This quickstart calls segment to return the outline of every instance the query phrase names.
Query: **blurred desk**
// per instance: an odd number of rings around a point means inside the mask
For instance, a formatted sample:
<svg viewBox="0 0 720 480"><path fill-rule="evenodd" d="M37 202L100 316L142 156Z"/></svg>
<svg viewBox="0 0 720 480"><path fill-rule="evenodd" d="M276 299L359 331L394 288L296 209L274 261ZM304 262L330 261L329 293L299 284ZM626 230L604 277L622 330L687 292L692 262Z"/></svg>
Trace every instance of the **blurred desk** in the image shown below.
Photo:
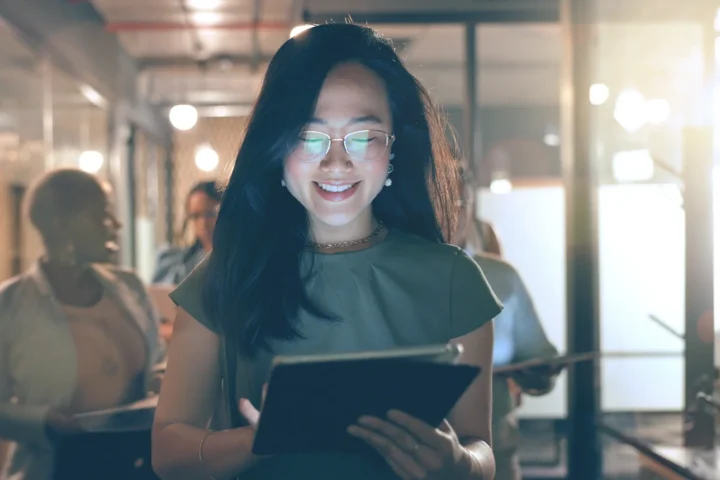
<svg viewBox="0 0 720 480"><path fill-rule="evenodd" d="M678 480L682 479L697 480L720 480L720 449L708 450L678 446L669 446L658 443L656 439L651 442L643 439L631 430L623 430L600 422L599 427L601 432L611 437L617 441L633 448L638 452L641 472L639 478L643 480ZM666 443L673 443L678 439L668 439Z"/></svg>

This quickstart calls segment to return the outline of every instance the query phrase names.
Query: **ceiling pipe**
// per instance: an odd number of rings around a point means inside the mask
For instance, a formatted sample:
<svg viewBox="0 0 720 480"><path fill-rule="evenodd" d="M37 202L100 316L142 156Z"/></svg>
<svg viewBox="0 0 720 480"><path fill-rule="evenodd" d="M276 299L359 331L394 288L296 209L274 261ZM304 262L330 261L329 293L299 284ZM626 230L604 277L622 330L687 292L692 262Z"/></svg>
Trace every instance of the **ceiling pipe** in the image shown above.
<svg viewBox="0 0 720 480"><path fill-rule="evenodd" d="M106 24L105 29L110 32L117 33L139 31L168 31L175 30L179 31L186 30L250 30L254 29L263 30L281 30L288 31L292 26L285 22L260 22L256 24L255 22L241 22L223 23L215 25L201 25L178 22L113 22Z"/></svg>

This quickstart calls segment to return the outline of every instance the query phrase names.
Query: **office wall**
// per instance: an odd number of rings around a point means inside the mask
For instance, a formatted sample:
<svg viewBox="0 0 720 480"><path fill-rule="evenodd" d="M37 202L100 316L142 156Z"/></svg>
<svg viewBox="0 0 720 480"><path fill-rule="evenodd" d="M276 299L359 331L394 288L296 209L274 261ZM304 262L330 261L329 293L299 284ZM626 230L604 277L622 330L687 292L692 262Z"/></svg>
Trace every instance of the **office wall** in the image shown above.
<svg viewBox="0 0 720 480"><path fill-rule="evenodd" d="M684 325L684 214L680 205L677 187L670 185L615 185L601 187L599 193L599 235L601 348L608 357L601 362L602 407L606 411L669 411L681 409L683 385L683 343L648 319L651 313L682 333ZM479 195L482 216L496 226L508 260L515 265L526 282L550 339L564 352L566 347L564 198L562 187L516 189L507 195L495 195L483 190ZM521 410L521 415L528 417L563 417L566 412L566 379L561 378L557 388L548 396L536 399L528 398ZM630 358L622 354L648 354L646 358ZM716 225L720 224L720 208L715 208ZM720 261L716 261L715 272L719 272Z"/></svg>

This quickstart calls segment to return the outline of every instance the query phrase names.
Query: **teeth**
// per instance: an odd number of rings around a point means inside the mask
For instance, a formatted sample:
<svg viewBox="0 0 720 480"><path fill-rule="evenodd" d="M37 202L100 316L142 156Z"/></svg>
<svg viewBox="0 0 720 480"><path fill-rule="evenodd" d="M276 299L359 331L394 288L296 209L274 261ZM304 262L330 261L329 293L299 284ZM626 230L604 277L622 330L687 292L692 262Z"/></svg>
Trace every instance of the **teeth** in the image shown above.
<svg viewBox="0 0 720 480"><path fill-rule="evenodd" d="M322 189L329 192L342 192L352 188L353 185L349 184L343 185L334 185L318 183L318 186Z"/></svg>

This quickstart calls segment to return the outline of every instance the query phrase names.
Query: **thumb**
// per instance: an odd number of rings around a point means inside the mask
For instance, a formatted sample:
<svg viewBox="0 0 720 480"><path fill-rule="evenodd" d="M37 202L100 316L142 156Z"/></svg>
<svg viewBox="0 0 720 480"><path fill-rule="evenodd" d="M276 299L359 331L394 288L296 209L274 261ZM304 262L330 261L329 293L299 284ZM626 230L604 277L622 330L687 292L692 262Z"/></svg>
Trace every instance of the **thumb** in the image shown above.
<svg viewBox="0 0 720 480"><path fill-rule="evenodd" d="M242 398L239 402L238 406L240 412L252 427L257 427L259 421L260 415L259 411L256 409L248 399Z"/></svg>

